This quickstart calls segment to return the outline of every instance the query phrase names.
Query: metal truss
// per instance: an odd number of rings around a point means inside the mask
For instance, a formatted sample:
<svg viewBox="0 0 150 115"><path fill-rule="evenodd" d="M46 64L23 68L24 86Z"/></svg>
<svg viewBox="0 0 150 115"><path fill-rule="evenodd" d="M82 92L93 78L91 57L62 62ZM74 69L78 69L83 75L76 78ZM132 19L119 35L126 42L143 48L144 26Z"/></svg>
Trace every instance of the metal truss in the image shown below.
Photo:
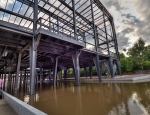
<svg viewBox="0 0 150 115"><path fill-rule="evenodd" d="M10 71L6 69L10 66L14 66L12 71L17 73L17 78L19 75L20 65L22 70L30 66L31 70L30 74L35 77L35 68L40 66L35 62L43 62L43 68L48 68L52 70L55 76L54 81L56 81L57 71L63 68L72 68L74 67L78 85L80 84L78 67L84 68L88 67L90 68L95 63L96 68L98 72L99 81L101 81L100 68L99 64L101 60L109 60L108 62L112 70L112 59L119 60L118 46L113 18L111 15L99 0L37 0L3 0L0 5L0 64L0 73L5 72L5 73ZM57 36L63 39L55 39L56 35ZM33 82L35 78L31 78L31 82ZM31 93L34 93L34 89L31 89ZM15 71L17 66L17 72ZM35 88L32 85L31 88Z"/></svg>

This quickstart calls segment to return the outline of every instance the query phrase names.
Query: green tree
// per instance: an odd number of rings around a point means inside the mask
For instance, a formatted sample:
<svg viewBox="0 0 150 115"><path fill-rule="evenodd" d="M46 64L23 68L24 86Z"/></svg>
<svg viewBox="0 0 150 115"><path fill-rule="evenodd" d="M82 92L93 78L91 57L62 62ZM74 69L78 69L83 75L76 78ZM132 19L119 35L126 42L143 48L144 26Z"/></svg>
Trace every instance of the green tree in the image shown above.
<svg viewBox="0 0 150 115"><path fill-rule="evenodd" d="M145 41L141 38L139 38L135 43L132 48L129 49L127 53L131 58L132 62L134 66L133 68L136 69L136 68L140 69L144 69L143 68L142 64L146 56L145 53L146 55L145 50L146 52L145 48L146 50L145 45Z"/></svg>

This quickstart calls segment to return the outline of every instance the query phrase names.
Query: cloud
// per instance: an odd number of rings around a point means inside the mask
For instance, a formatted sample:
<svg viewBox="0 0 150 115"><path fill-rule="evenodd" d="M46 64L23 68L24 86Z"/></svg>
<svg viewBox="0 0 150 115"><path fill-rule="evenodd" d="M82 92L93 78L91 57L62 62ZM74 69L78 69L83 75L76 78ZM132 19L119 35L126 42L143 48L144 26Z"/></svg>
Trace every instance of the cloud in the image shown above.
<svg viewBox="0 0 150 115"><path fill-rule="evenodd" d="M116 32L118 41L119 50L122 51L123 48L128 47L132 47L136 40L140 37L142 37L145 41L147 45L150 44L150 9L149 11L150 4L150 0L112 0L101 0L101 1L106 8L111 13L114 18L116 28Z"/></svg>

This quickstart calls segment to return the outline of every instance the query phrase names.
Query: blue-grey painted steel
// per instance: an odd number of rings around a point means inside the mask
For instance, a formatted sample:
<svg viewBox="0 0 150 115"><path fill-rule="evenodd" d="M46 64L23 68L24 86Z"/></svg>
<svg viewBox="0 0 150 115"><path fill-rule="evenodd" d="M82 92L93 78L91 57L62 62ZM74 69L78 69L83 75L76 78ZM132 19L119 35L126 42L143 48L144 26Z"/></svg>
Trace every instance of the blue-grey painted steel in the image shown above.
<svg viewBox="0 0 150 115"><path fill-rule="evenodd" d="M33 27L33 32L34 34L32 40L32 44L30 50L30 95L36 94L35 93L35 85L36 71L36 62L37 54L37 50L34 49L36 41L35 38L35 34L37 27L38 12L38 1L36 0L34 0L34 16L33 20L34 18Z"/></svg>
<svg viewBox="0 0 150 115"><path fill-rule="evenodd" d="M54 85L56 85L56 81L57 73L58 62L58 58L60 57L55 57L54 62L54 72L53 70L54 74Z"/></svg>
<svg viewBox="0 0 150 115"><path fill-rule="evenodd" d="M90 61L89 64L89 70L90 78L92 78L92 69L93 61Z"/></svg>
<svg viewBox="0 0 150 115"><path fill-rule="evenodd" d="M121 75L122 75L121 71L121 67L120 60L116 60L117 69L120 76Z"/></svg>
<svg viewBox="0 0 150 115"><path fill-rule="evenodd" d="M73 13L73 17L74 29L74 34L76 41L77 39L77 33L76 22L76 18L75 5L75 0L72 0Z"/></svg>
<svg viewBox="0 0 150 115"><path fill-rule="evenodd" d="M102 81L101 74L101 70L99 62L99 56L97 55L93 58L96 69L99 80L100 83Z"/></svg>
<svg viewBox="0 0 150 115"><path fill-rule="evenodd" d="M108 61L109 65L109 66L111 77L114 77L113 65L113 61L110 57Z"/></svg>
<svg viewBox="0 0 150 115"><path fill-rule="evenodd" d="M109 44L107 34L106 23L104 11L104 7L103 9L103 17L104 23L105 33L107 44L106 42L107 45L108 53L110 56Z"/></svg>
<svg viewBox="0 0 150 115"><path fill-rule="evenodd" d="M80 53L79 50L77 50L72 53L72 57L74 68L75 75L76 81L76 85L80 85L80 70L79 61L79 57Z"/></svg>
<svg viewBox="0 0 150 115"><path fill-rule="evenodd" d="M55 33L53 32L48 31L43 29L39 29L36 31L36 35L39 34L44 34L57 39L65 41L71 43L78 45L82 47L85 47L85 43L77 41L78 40L71 39L68 37L63 36Z"/></svg>
<svg viewBox="0 0 150 115"><path fill-rule="evenodd" d="M18 90L18 79L20 72L21 59L22 54L20 53L19 52L18 57L17 70L16 74L15 85L15 90Z"/></svg>
<svg viewBox="0 0 150 115"><path fill-rule="evenodd" d="M31 29L19 26L18 26L14 24L13 24L0 20L0 29L2 29L10 31L24 35L31 37L33 36L33 31Z"/></svg>

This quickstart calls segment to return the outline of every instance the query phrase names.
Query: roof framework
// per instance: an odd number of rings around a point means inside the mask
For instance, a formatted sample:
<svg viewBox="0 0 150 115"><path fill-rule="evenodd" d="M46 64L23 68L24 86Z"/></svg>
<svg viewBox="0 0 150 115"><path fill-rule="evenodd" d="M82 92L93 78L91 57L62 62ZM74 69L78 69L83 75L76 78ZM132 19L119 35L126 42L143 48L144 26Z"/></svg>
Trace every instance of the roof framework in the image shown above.
<svg viewBox="0 0 150 115"><path fill-rule="evenodd" d="M81 63L80 67L88 66L88 61L93 59L93 55L99 54L100 58L106 58L110 57L118 59L118 49L116 35L113 20L113 18L107 10L102 4L99 0L38 0L38 20L36 20L37 28L37 34L41 29L75 40L86 45L82 48L82 52L80 58ZM31 42L34 34L33 28L34 22L34 0L2 0L0 3L0 22L1 26L0 30L2 34L0 36L0 69L7 65L7 60L12 58L17 61L17 53L23 48ZM62 41L51 38L47 35L42 34L40 42L38 47L37 54L37 62L49 62L43 66L48 67L53 64L50 57L56 56L60 56L63 64L64 60L68 60L72 51L74 51L75 47L79 48L79 46L72 43L68 45L67 41L62 42ZM23 63L29 62L29 50L24 50L23 54L21 59ZM68 61L68 67L72 67L72 61Z"/></svg>

